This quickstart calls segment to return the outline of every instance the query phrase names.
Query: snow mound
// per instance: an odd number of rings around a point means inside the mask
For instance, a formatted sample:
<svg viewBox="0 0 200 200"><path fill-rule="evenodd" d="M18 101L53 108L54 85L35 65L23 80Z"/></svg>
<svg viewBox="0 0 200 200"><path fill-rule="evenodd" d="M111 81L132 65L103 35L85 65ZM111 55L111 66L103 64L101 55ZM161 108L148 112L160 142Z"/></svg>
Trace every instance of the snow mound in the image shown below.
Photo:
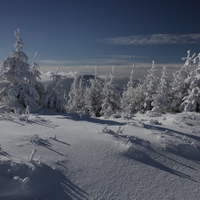
<svg viewBox="0 0 200 200"><path fill-rule="evenodd" d="M192 127L199 126L200 126L200 113L192 112L185 112L178 114L174 115L175 122L179 123L183 123L184 124Z"/></svg>
<svg viewBox="0 0 200 200"><path fill-rule="evenodd" d="M130 146L125 154L129 157L133 158L133 159L146 162L149 161L149 151L160 152L158 151L163 151L175 154L182 157L193 160L200 160L200 138L197 131L199 130L200 120L200 114L196 113L184 113L180 114L174 115L172 121L175 125L175 128L173 125L169 125L173 128L168 128L170 120L165 126L166 118L159 119L139 120L137 119L136 121L128 122L127 125L132 126L139 128L138 131L145 134L137 134L137 136L127 136L129 139L129 144ZM187 131L191 128L192 125L192 129L191 133ZM186 132L182 131L185 130Z"/></svg>
<svg viewBox="0 0 200 200"><path fill-rule="evenodd" d="M146 151L151 149L150 142L134 136L130 136L128 139L129 141L128 143L130 146L127 150L124 155L125 155L125 156L130 158L141 162L146 163L150 160L150 158Z"/></svg>
<svg viewBox="0 0 200 200"><path fill-rule="evenodd" d="M69 180L66 177L62 172L54 169L45 164L39 165L33 162L29 163L18 163L10 161L0 162L0 199L12 200L31 199L47 199L51 200L56 199L86 199L86 194Z"/></svg>
<svg viewBox="0 0 200 200"><path fill-rule="evenodd" d="M163 144L163 148L168 151L176 154L183 157L190 159L200 160L200 146L199 142L192 140L189 137L185 136L176 136L176 134L173 138L165 137L163 137L162 144Z"/></svg>

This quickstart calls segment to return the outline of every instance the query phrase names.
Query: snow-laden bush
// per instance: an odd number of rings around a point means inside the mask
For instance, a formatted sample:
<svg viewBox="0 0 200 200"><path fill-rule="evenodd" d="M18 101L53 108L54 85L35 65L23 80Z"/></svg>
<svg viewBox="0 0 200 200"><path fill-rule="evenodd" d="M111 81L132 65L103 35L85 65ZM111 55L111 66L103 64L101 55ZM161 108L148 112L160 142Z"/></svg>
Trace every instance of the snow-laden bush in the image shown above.
<svg viewBox="0 0 200 200"><path fill-rule="evenodd" d="M39 135L40 134L33 134L35 135L31 135L28 137L28 141L32 143L37 143L35 144L40 143L41 139L42 140Z"/></svg>
<svg viewBox="0 0 200 200"><path fill-rule="evenodd" d="M162 123L161 123L157 120L155 120L151 119L150 121L149 119L149 124L154 125L162 125Z"/></svg>
<svg viewBox="0 0 200 200"><path fill-rule="evenodd" d="M18 176L14 176L13 179L14 180L20 182L20 190L23 191L24 190L27 183L29 182L30 178L29 177L25 177L24 179Z"/></svg>
<svg viewBox="0 0 200 200"><path fill-rule="evenodd" d="M124 128L123 128L120 126L119 126L116 132L117 135L119 135L123 134Z"/></svg>
<svg viewBox="0 0 200 200"><path fill-rule="evenodd" d="M33 149L31 154L28 158L29 161L33 161L34 156L36 152L36 149Z"/></svg>
<svg viewBox="0 0 200 200"><path fill-rule="evenodd" d="M156 117L161 116L161 113L159 109L159 112L153 111L147 111L146 114L150 117Z"/></svg>
<svg viewBox="0 0 200 200"><path fill-rule="evenodd" d="M13 116L9 113L5 111L5 112L1 114L0 119L1 120L12 120L13 118Z"/></svg>
<svg viewBox="0 0 200 200"><path fill-rule="evenodd" d="M108 125L109 124L106 124L97 132L102 133L108 133L109 132Z"/></svg>

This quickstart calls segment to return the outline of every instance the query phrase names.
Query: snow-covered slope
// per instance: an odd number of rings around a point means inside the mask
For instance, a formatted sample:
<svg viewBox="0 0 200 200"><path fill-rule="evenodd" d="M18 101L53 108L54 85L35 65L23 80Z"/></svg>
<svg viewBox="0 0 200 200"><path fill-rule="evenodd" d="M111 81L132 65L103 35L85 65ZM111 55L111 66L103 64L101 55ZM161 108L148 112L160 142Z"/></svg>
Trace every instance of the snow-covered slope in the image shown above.
<svg viewBox="0 0 200 200"><path fill-rule="evenodd" d="M148 199L199 199L200 193L199 187L200 185L200 126L200 115L195 113L187 113L172 115L168 114L166 115L150 117L146 115L138 114L131 119L117 119L89 118L85 116L80 117L77 115L59 115L52 113L45 113L38 115L31 115L27 122L20 120L15 116L5 115L1 116L0 123L0 200L19 199L57 199L61 200L74 199L88 199L92 200L107 199L119 200Z"/></svg>

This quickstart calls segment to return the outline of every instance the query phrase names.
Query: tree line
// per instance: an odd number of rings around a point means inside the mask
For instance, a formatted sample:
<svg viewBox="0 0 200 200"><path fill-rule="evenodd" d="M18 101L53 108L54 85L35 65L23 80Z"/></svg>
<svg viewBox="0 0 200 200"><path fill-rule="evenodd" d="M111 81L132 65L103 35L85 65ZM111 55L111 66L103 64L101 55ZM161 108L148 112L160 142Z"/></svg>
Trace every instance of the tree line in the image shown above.
<svg viewBox="0 0 200 200"><path fill-rule="evenodd" d="M12 50L9 56L3 61L0 76L0 106L1 110L22 113L28 105L32 111L41 108L46 108L58 112L63 113L67 112L72 113L87 114L91 116L98 117L102 116L106 117L115 116L130 116L138 112L144 113L150 111L156 113L179 112L185 111L196 112L200 112L200 54L195 54L191 55L191 51L187 51L187 56L183 58L185 62L179 70L173 73L173 78L171 82L167 81L167 70L164 66L160 77L155 76L156 69L153 60L151 69L148 70L144 80L137 80L134 76L134 67L130 74L129 81L122 92L118 89L113 67L111 73L106 75L104 80L98 78L98 70L95 68L94 78L90 79L88 84L83 85L83 76L74 72L74 79L68 95L64 92L61 82L65 77L58 74L59 68L51 74L52 83L45 87L41 81L39 65L35 61L38 53L35 53L33 65L28 64L28 57L23 51L23 41L21 38L19 29L13 33L17 39L16 43L14 44L15 50ZM196 69L192 69L192 65L197 65Z"/></svg>

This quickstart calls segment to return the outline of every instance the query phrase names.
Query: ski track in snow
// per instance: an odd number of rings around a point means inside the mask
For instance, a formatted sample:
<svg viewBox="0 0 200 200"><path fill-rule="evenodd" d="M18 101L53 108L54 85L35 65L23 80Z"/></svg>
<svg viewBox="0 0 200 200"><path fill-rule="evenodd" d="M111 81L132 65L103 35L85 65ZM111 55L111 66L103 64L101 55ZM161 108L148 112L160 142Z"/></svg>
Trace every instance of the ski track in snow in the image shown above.
<svg viewBox="0 0 200 200"><path fill-rule="evenodd" d="M200 193L199 188L200 178L199 174L200 164L200 134L199 130L200 120L200 115L196 113L183 113L181 114L168 114L160 116L150 117L146 115L138 114L131 119L113 119L93 118L83 117L81 120L78 115L31 115L27 122L20 120L13 116L0 119L0 186L0 200L21 199L88 199L92 200L105 199L121 200L144 199L199 199ZM121 132L117 133L120 127Z"/></svg>

